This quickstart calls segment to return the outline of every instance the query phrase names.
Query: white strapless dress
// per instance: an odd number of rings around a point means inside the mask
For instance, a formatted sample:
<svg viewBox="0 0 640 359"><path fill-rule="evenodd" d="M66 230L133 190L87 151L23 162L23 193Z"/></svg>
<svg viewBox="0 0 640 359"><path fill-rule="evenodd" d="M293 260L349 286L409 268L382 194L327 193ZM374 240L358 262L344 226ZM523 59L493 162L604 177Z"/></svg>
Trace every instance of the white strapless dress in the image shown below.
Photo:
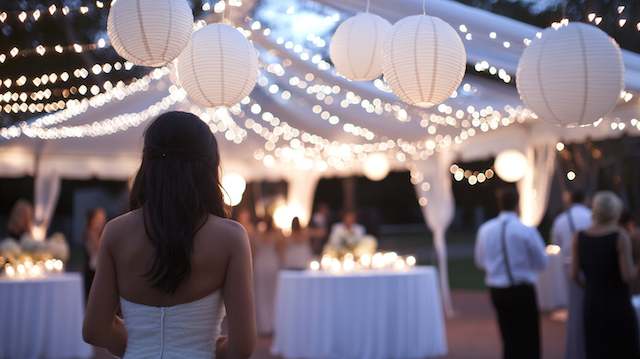
<svg viewBox="0 0 640 359"><path fill-rule="evenodd" d="M121 298L120 302L128 336L127 348L123 359L176 359L180 358L199 359L210 359L215 358L215 343L221 332L221 324L225 314L225 310L219 290L201 299L188 303L167 307L155 307L134 303Z"/></svg>

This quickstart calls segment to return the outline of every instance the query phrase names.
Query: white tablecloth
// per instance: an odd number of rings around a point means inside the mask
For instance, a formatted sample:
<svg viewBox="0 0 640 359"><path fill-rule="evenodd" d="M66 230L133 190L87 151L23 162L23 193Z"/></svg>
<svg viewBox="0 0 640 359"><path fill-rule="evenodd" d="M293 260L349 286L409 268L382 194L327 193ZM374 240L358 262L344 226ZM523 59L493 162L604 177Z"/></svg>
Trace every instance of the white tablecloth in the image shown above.
<svg viewBox="0 0 640 359"><path fill-rule="evenodd" d="M433 267L419 267L407 272L373 272L337 275L318 272L281 271L279 279L276 303L275 335L272 348L272 353L288 358L384 359L421 358L445 355L447 351L445 327L436 271Z"/></svg>
<svg viewBox="0 0 640 359"><path fill-rule="evenodd" d="M539 309L546 311L566 307L568 302L568 279L563 268L564 264L564 257L559 253L557 254L548 254L549 261L546 269L540 273L536 287Z"/></svg>
<svg viewBox="0 0 640 359"><path fill-rule="evenodd" d="M39 279L19 280L0 279L0 358L7 359L56 358L86 358L92 356L92 348L82 340L82 326L84 306L84 294L82 277L76 273L68 273Z"/></svg>

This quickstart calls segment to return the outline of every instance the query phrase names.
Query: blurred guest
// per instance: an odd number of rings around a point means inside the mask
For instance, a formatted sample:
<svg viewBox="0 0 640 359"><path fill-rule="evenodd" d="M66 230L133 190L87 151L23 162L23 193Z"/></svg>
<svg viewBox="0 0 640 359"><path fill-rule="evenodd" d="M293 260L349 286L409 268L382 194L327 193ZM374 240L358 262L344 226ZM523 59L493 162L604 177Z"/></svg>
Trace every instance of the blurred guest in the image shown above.
<svg viewBox="0 0 640 359"><path fill-rule="evenodd" d="M313 235L317 236L322 235L323 230L319 229L303 228L298 217L294 217L291 226L291 234L283 241L284 245L283 254L283 267L289 269L306 269L313 257L313 254L311 248L311 238Z"/></svg>
<svg viewBox="0 0 640 359"><path fill-rule="evenodd" d="M253 248L253 256L255 291L256 314L258 334L262 335L270 335L273 331L275 296L278 272L280 267L277 244L281 239L281 233L275 228L272 217L268 217L258 225L258 230L251 239Z"/></svg>
<svg viewBox="0 0 640 359"><path fill-rule="evenodd" d="M620 219L620 224L628 233L631 240L632 253L634 262L636 265L640 263L640 230L637 225L637 220L633 216L630 211L624 211ZM630 287L632 295L640 294L640 274L630 283Z"/></svg>
<svg viewBox="0 0 640 359"><path fill-rule="evenodd" d="M357 215L355 211L351 210L347 210L343 212L342 221L333 225L331 231L328 242L328 245L335 248L355 248L361 240L365 238L366 231L364 226L357 223Z"/></svg>
<svg viewBox="0 0 640 359"><path fill-rule="evenodd" d="M24 234L31 235L33 224L33 220L34 212L32 204L24 199L19 199L14 205L11 210L7 226L7 236L19 241Z"/></svg>
<svg viewBox="0 0 640 359"><path fill-rule="evenodd" d="M622 358L636 358L640 355L637 319L632 305L629 284L637 274L638 268L633 264L631 242L628 235L619 228L618 223L622 210L622 202L614 193L606 191L596 193L593 203L593 225L586 230L579 232L573 246L573 257L572 274L574 280L585 288L584 297L584 314L586 353L587 359Z"/></svg>
<svg viewBox="0 0 640 359"><path fill-rule="evenodd" d="M107 220L106 212L103 208L97 207L88 211L87 214L86 225L83 237L84 238L85 260L84 271L85 293L88 298L88 296L95 274L100 243L102 233Z"/></svg>
<svg viewBox="0 0 640 359"><path fill-rule="evenodd" d="M246 208L241 208L238 212L237 216L237 220L245 229L249 237L249 238L253 238L256 234L256 227L252 218L252 215L250 210Z"/></svg>
<svg viewBox="0 0 640 359"><path fill-rule="evenodd" d="M519 358L540 358L540 342L539 315L534 284L536 282L538 273L544 269L547 263L543 240L537 230L522 224L516 213L519 197L515 189L506 189L498 192L498 205L501 211L498 217L490 220L481 226L478 232L475 250L475 259L477 266L486 272L485 281L490 290L491 299L496 312L503 345L503 359Z"/></svg>
<svg viewBox="0 0 640 359"><path fill-rule="evenodd" d="M328 239L328 235L331 218L331 213L328 204L321 202L317 207L316 211L313 215L309 224L309 227L315 229L322 230L321 234L311 236L311 244L312 250L315 255L320 255Z"/></svg>
<svg viewBox="0 0 640 359"><path fill-rule="evenodd" d="M591 226L591 211L585 204L585 196L582 191L577 190L572 192L565 192L563 199L566 205L567 209L555 218L551 231L551 242L561 247L561 251L565 264L564 268L568 284L568 319L566 323L565 350L565 359L585 359L585 352L583 314L583 290L571 278L571 264L572 242L577 232L587 229Z"/></svg>

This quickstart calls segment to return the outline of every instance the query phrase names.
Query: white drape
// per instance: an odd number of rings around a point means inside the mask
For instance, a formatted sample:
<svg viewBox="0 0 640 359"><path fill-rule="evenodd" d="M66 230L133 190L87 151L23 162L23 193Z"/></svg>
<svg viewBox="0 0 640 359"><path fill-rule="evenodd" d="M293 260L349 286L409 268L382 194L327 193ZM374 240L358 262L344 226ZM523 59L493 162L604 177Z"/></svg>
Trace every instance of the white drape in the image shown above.
<svg viewBox="0 0 640 359"><path fill-rule="evenodd" d="M319 173L314 171L309 171L305 172L299 171L293 171L287 175L288 188L287 189L287 205L295 211L295 215L299 217L302 225L306 225L310 219L315 191L318 182L320 177Z"/></svg>
<svg viewBox="0 0 640 359"><path fill-rule="evenodd" d="M40 167L35 178L34 199L34 223L33 234L36 239L44 240L49 225L56 207L60 190L61 179L55 168L44 168Z"/></svg>
<svg viewBox="0 0 640 359"><path fill-rule="evenodd" d="M551 183L552 178L554 173L555 159L556 154L555 145L551 143L536 143L531 145L526 149L527 165L527 171L524 177L517 184L518 189L520 196L520 216L524 224L531 226L536 226L541 222L546 210Z"/></svg>
<svg viewBox="0 0 640 359"><path fill-rule="evenodd" d="M416 183L415 187L418 198L425 197L428 203L421 209L426 222L433 234L434 240L434 248L437 256L443 305L447 315L451 316L453 312L448 275L446 239L445 234L454 214L455 204L452 192L449 168L451 164L451 154L447 152L437 153L426 160L415 162L415 169L423 180ZM430 184L423 187L423 183Z"/></svg>

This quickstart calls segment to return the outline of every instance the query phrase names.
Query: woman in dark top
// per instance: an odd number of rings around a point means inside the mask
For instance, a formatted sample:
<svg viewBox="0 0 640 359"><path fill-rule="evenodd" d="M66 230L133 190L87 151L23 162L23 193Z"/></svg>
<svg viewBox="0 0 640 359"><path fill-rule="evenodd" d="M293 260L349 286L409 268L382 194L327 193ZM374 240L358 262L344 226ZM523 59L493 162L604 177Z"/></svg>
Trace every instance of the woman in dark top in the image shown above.
<svg viewBox="0 0 640 359"><path fill-rule="evenodd" d="M634 266L631 253L631 244L628 235L617 226L622 209L622 202L613 192L598 192L594 198L593 209L593 225L585 231L579 232L573 244L573 278L585 288L584 305L584 316L586 347L586 355L588 359L613 358L622 359L639 357L638 328L636 316L631 301L629 283L637 274L638 268Z"/></svg>

